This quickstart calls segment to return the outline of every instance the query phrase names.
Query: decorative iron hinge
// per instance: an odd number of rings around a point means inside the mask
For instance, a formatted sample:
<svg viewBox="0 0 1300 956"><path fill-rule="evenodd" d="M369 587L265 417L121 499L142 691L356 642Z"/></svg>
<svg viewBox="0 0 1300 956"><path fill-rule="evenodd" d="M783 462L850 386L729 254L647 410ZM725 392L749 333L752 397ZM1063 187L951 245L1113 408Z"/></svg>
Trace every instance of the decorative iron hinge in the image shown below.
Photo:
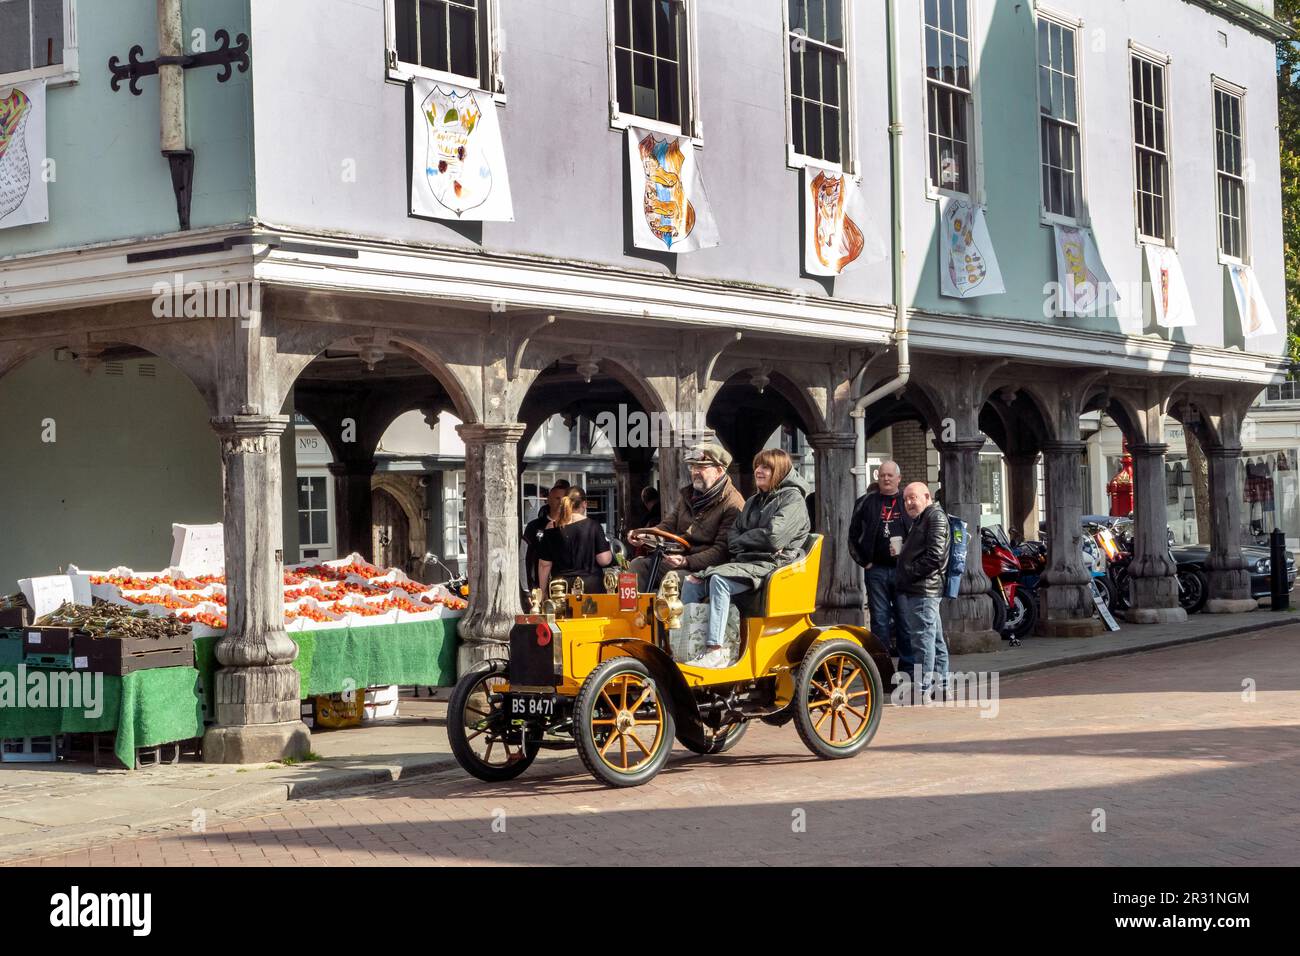
<svg viewBox="0 0 1300 956"><path fill-rule="evenodd" d="M132 95L141 96L142 91L138 84L141 78L157 74L161 65L179 65L186 69L214 66L222 67L217 82L227 82L232 76L235 65L242 74L248 72L250 61L250 41L246 34L240 33L235 46L230 46L230 36L227 30L221 28L213 36L220 46L214 50L174 57L161 56L147 62L140 59L144 52L143 47L137 44L130 49L127 64L122 64L117 56L110 57L109 68L112 74L111 85L114 92L119 91L122 80L129 80L129 88Z"/></svg>

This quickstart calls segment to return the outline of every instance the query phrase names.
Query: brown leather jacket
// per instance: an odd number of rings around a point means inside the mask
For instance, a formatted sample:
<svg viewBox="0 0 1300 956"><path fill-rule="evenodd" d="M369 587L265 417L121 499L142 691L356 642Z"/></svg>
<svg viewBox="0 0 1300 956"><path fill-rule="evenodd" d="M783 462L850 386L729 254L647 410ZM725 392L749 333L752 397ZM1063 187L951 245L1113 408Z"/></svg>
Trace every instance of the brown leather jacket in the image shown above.
<svg viewBox="0 0 1300 956"><path fill-rule="evenodd" d="M694 489L689 485L680 490L675 510L658 525L660 529L686 539L692 545L686 555L686 569L692 573L729 560L728 541L732 526L745 504L743 497L731 482L729 477L723 476L728 485L712 506L698 516L693 516L687 502Z"/></svg>

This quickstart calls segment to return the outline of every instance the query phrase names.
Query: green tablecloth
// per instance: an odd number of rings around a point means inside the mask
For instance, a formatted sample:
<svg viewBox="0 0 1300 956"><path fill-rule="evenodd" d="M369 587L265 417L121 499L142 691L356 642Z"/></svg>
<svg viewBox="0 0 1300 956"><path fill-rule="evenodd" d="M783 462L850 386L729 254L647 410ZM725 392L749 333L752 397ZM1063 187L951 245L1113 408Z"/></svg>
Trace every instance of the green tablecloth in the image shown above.
<svg viewBox="0 0 1300 956"><path fill-rule="evenodd" d="M0 706L0 739L118 730L114 752L127 767L134 767L134 749L203 736L204 726L201 693L209 700L216 663L213 652L217 637L195 640L196 666L147 669L122 677L103 675L102 712L95 718L86 717L84 708L65 708ZM291 633L300 651L294 665L302 677L302 697L394 684L449 686L455 682L457 618L379 626ZM17 680L17 665L2 665L0 672L12 672Z"/></svg>
<svg viewBox="0 0 1300 956"><path fill-rule="evenodd" d="M36 737L63 734L117 731L114 751L123 764L134 768L136 748L190 739L203 735L202 704L199 695L199 674L195 669L187 667L145 669L123 677L108 675L90 675L103 679L98 717L88 717L86 707L71 708L0 706L0 738ZM70 672L26 670L30 688L33 673L43 673L42 681L48 681L51 675L65 675ZM4 665L0 670L14 675L12 681L17 681L18 665ZM74 679L84 680L84 675L73 674Z"/></svg>
<svg viewBox="0 0 1300 956"><path fill-rule="evenodd" d="M300 649L294 666L300 674L302 698L374 686L400 685L449 686L455 683L457 618L365 627L296 632L290 635ZM211 687L216 664L213 651L218 637L208 637L195 640L196 663L205 689Z"/></svg>

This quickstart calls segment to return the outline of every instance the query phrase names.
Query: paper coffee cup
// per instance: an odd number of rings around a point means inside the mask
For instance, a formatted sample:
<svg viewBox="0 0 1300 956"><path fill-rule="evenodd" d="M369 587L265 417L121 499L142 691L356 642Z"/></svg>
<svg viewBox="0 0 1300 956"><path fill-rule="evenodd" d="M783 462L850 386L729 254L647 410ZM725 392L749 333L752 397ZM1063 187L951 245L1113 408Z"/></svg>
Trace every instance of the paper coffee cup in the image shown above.
<svg viewBox="0 0 1300 956"><path fill-rule="evenodd" d="M889 540L890 556L898 556L901 550L902 540L903 540L901 536L891 536Z"/></svg>

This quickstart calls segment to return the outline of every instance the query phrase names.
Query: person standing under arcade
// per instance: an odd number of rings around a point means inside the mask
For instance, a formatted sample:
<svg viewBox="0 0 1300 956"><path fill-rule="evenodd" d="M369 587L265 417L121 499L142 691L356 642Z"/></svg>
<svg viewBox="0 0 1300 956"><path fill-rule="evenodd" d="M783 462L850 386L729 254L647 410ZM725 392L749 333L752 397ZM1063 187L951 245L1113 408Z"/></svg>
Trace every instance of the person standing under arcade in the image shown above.
<svg viewBox="0 0 1300 956"><path fill-rule="evenodd" d="M868 596L871 631L890 653L897 653L900 669L910 675L913 663L912 645L905 628L900 626L895 577L896 564L902 541L911 528L912 520L906 511L900 494L901 472L896 462L888 460L878 468L878 490L861 497L855 504L849 532L849 545L855 561L864 568L864 578Z"/></svg>

